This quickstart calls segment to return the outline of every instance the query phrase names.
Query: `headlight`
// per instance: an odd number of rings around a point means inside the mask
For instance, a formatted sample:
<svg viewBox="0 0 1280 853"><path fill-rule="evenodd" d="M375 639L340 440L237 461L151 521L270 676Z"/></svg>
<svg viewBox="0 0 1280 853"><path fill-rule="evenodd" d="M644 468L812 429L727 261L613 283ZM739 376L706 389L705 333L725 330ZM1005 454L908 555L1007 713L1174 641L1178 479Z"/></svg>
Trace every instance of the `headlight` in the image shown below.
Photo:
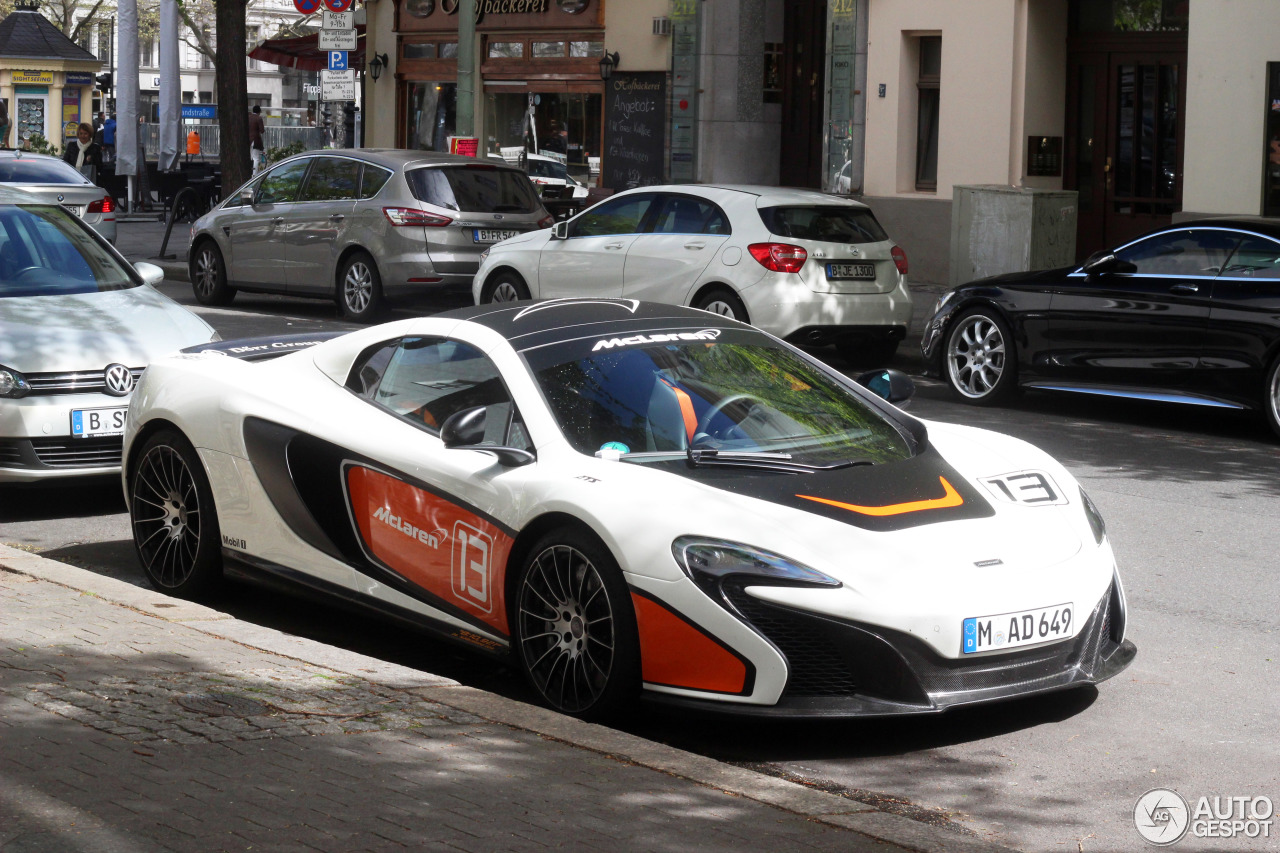
<svg viewBox="0 0 1280 853"><path fill-rule="evenodd" d="M672 548L676 561L692 580L707 591L715 593L724 580L735 577L749 585L753 583L792 586L812 586L834 588L842 586L840 582L818 571L778 555L743 544L693 537L682 537L673 542Z"/></svg>
<svg viewBox="0 0 1280 853"><path fill-rule="evenodd" d="M479 261L482 265L486 259L490 253L490 249L487 248L481 252L479 257Z"/></svg>
<svg viewBox="0 0 1280 853"><path fill-rule="evenodd" d="M1105 523L1099 511L1081 487L1080 494L1087 520L1096 540L1097 544L1101 544L1105 538L1106 534Z"/></svg>
<svg viewBox="0 0 1280 853"><path fill-rule="evenodd" d="M30 387L25 378L20 372L0 365L0 397L9 398L19 398L24 396L29 392Z"/></svg>

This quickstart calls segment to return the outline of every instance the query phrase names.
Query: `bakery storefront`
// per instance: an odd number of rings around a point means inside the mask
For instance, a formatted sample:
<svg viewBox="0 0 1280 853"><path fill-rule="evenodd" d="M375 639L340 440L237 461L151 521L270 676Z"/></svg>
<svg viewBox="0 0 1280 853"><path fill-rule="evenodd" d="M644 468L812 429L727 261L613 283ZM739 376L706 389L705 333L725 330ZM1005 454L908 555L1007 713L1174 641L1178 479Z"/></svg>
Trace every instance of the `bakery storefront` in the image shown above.
<svg viewBox="0 0 1280 853"><path fill-rule="evenodd" d="M605 47L601 0L477 0L477 41L480 101L474 118L483 154L504 155L521 149L563 155L571 172L586 175L589 158L600 155L604 88L599 65ZM458 0L401 0L396 10L397 141L402 148L448 151L448 137L456 132L458 57Z"/></svg>

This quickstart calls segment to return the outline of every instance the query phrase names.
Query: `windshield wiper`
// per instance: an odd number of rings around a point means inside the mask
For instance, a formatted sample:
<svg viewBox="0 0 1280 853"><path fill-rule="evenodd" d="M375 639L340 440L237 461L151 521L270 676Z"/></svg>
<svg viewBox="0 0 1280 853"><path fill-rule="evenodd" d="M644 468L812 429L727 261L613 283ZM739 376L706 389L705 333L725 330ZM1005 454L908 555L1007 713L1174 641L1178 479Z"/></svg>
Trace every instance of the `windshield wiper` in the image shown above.
<svg viewBox="0 0 1280 853"><path fill-rule="evenodd" d="M757 468L790 473L810 473L873 464L870 459L856 459L825 465L817 465L792 461L792 455L788 453L761 451L729 451L709 449L698 449L691 447L687 451L687 458L691 467L709 467L720 466Z"/></svg>

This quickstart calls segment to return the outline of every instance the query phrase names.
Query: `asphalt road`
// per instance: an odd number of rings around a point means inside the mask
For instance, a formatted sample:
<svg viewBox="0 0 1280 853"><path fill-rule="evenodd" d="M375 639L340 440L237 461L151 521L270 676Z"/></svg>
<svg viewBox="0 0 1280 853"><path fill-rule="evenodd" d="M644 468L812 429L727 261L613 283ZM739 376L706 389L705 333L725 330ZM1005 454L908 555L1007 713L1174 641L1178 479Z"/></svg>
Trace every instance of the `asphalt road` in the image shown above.
<svg viewBox="0 0 1280 853"><path fill-rule="evenodd" d="M1265 795L1280 802L1280 695L1276 675L1280 657L1276 557L1280 550L1280 452L1259 418L1186 409L1030 393L1004 409L978 409L957 404L939 384L922 381L910 410L922 417L986 427L1029 440L1054 454L1079 477L1105 516L1129 597L1131 637L1140 649L1131 668L1101 687L903 721L791 723L688 718L646 708L625 725L630 731L689 750L842 789L879 804L955 823L980 835L1028 850L1103 851L1140 849L1132 815L1136 798L1154 787L1174 788L1187 798ZM527 694L515 673L405 630L253 586L232 585L214 605L247 619L434 672L517 698ZM0 540L142 584L116 482L25 490L0 496ZM241 296L230 309L198 310L228 338L276 331L284 323L299 332L347 327L329 303ZM1182 840L1177 850L1280 850L1275 831L1269 839ZM189 285L165 282L161 290L190 305ZM416 307L427 312L466 303L462 298ZM917 366L909 350L899 356L899 367Z"/></svg>

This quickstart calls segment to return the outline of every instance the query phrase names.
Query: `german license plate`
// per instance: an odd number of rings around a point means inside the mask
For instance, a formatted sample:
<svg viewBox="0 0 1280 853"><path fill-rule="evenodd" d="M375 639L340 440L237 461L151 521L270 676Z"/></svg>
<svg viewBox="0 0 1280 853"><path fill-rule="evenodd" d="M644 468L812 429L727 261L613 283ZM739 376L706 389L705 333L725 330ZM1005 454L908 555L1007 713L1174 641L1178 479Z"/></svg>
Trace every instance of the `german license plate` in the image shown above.
<svg viewBox="0 0 1280 853"><path fill-rule="evenodd" d="M83 206L77 205L63 205L65 209L72 213L78 217L83 216Z"/></svg>
<svg viewBox="0 0 1280 853"><path fill-rule="evenodd" d="M866 263L828 263L827 268L827 276L829 280L852 279L874 279L876 275L874 264Z"/></svg>
<svg viewBox="0 0 1280 853"><path fill-rule="evenodd" d="M963 650L965 654L1013 648L1072 637L1073 629L1074 604L1067 603L1033 610L988 616L965 618L962 625Z"/></svg>
<svg viewBox="0 0 1280 853"><path fill-rule="evenodd" d="M72 410L71 415L71 427L72 437L77 438L117 435L123 434L128 408L122 407L106 409Z"/></svg>
<svg viewBox="0 0 1280 853"><path fill-rule="evenodd" d="M515 230L473 229L473 241L477 243L495 243L516 236L522 232Z"/></svg>

